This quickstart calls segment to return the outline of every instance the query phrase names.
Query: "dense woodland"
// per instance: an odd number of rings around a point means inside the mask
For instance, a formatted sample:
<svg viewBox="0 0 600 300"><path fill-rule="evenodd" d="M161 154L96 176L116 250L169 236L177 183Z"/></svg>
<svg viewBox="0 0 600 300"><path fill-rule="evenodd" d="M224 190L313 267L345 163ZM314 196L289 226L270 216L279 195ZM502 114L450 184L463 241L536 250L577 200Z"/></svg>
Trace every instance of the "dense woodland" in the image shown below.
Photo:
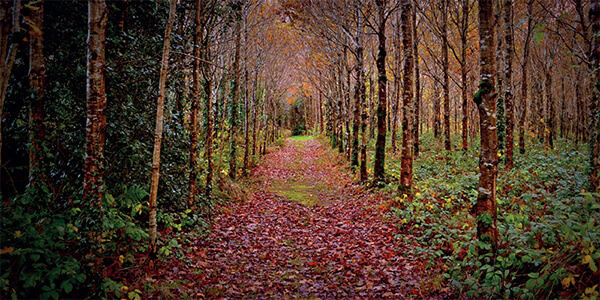
<svg viewBox="0 0 600 300"><path fill-rule="evenodd" d="M1 153L0 294L2 298L181 298L168 292L182 287L136 277L134 270L164 269L165 263L186 258L186 240L205 240L216 217L233 202L246 200L253 189L252 171L266 155L282 148L291 136L313 136L339 154L337 158L350 172L354 183L379 196L381 212L398 226L395 239L410 244L412 253L421 258L418 298L440 293L449 298L571 298L598 299L600 290L600 176L600 0L433 0L242 0L76 1L13 0L0 2L0 77ZM189 297L221 297L207 291Z"/></svg>

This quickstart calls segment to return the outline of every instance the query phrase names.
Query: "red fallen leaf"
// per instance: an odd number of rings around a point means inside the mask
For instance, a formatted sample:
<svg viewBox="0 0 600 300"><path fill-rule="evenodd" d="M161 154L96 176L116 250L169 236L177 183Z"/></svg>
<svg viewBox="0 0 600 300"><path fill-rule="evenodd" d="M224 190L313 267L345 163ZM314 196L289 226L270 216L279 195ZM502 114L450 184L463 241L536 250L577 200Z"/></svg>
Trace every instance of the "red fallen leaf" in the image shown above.
<svg viewBox="0 0 600 300"><path fill-rule="evenodd" d="M315 266L319 265L315 262L311 261L307 263L309 264L307 265L311 266Z"/></svg>

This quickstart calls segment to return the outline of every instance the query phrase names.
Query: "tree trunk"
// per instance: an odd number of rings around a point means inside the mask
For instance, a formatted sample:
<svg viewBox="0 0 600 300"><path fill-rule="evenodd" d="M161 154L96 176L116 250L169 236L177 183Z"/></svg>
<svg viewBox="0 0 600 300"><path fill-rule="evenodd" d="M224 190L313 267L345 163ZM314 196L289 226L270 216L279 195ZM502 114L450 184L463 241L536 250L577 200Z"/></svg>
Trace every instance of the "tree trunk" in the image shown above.
<svg viewBox="0 0 600 300"><path fill-rule="evenodd" d="M443 81L444 112L444 142L445 150L449 151L451 150L450 131L450 108L449 85L449 68L448 49L449 47L448 42L447 23L448 0L443 0L442 7L442 47Z"/></svg>
<svg viewBox="0 0 600 300"><path fill-rule="evenodd" d="M479 15L480 55L480 66L481 81L478 92L474 95L474 101L479 108L481 148L480 153L480 175L477 201L475 209L477 222L477 237L482 241L491 245L491 252L496 253L498 242L496 189L498 166L498 147L496 121L496 80L495 43L494 0L480 0Z"/></svg>
<svg viewBox="0 0 600 300"><path fill-rule="evenodd" d="M209 76L207 74L204 87L205 93L205 105L206 109L205 116L205 126L206 130L205 143L205 159L207 160L206 179L205 194L207 198L210 198L212 193L213 169L214 169L213 150L213 132L212 99L212 88L211 81L207 77Z"/></svg>
<svg viewBox="0 0 600 300"><path fill-rule="evenodd" d="M525 123L527 115L528 79L529 48L530 40L532 32L532 24L533 4L533 0L529 0L527 3L527 32L523 47L524 47L523 54L522 69L521 92L521 114L519 117L519 150L521 154L525 154Z"/></svg>
<svg viewBox="0 0 600 300"><path fill-rule="evenodd" d="M359 167L359 139L360 117L360 110L364 99L360 89L364 89L363 72L363 53L361 33L362 25L361 21L360 2L357 6L357 31L355 40L356 46L356 57L357 57L355 89L355 101L353 113L353 138L352 147L351 166L355 169Z"/></svg>
<svg viewBox="0 0 600 300"><path fill-rule="evenodd" d="M3 63L0 67L0 175L2 172L2 158L1 151L3 143L2 132L2 124L1 119L4 114L4 106L8 84L18 49L18 41L13 39L14 35L20 31L19 18L21 5L20 0L16 0L11 3L10 1L0 1L0 59ZM0 183L1 181L1 175L0 176Z"/></svg>
<svg viewBox="0 0 600 300"><path fill-rule="evenodd" d="M513 32L512 7L513 5L512 0L505 0L504 9L505 39L505 73L505 91L506 123L506 147L505 160L507 169L513 169L514 135L514 103L512 87L513 87L512 78L513 48Z"/></svg>
<svg viewBox="0 0 600 300"><path fill-rule="evenodd" d="M38 29L30 30L30 56L29 85L35 95L31 101L29 118L30 126L30 130L29 135L30 139L29 158L29 183L32 187L36 185L38 181L43 181L45 176L43 169L43 142L45 137L44 118L44 106L45 76L46 70L44 60L43 33L44 5L44 1L40 0L36 9L30 9L30 21Z"/></svg>
<svg viewBox="0 0 600 300"><path fill-rule="evenodd" d="M249 122L250 112L248 100L248 94L247 75L247 71L245 71L245 77L244 112L244 117L245 115L244 122L244 154L243 163L242 176L245 177L248 175L249 163L250 139L250 133Z"/></svg>
<svg viewBox="0 0 600 300"><path fill-rule="evenodd" d="M198 172L198 155L197 151L198 147L198 110L200 99L200 62L199 58L201 54L200 50L202 41L203 25L202 15L203 7L203 2L200 0L196 0L196 6L195 21L196 25L195 32L194 49L193 54L196 58L193 62L193 77L192 96L191 121L190 160L189 188L188 205L194 210L196 191L196 183Z"/></svg>
<svg viewBox="0 0 600 300"><path fill-rule="evenodd" d="M241 45L241 24L241 8L236 8L234 20L235 24L235 48L233 66L232 65L233 76L230 89L230 134L229 138L230 146L229 177L234 180L236 179L237 171L237 145L236 134L238 130L238 120L239 86L239 65ZM236 6L241 4L236 2Z"/></svg>
<svg viewBox="0 0 600 300"><path fill-rule="evenodd" d="M438 138L440 134L441 120L440 121L441 109L441 103L440 103L438 83L436 80L434 83L434 89L432 97L433 99L433 124L434 138Z"/></svg>
<svg viewBox="0 0 600 300"><path fill-rule="evenodd" d="M505 105L504 92L505 88L504 81L504 72L497 72L497 90L499 94L497 96L497 122L498 144L499 152L502 156L504 154L506 137L506 128ZM504 66L503 61L504 57L503 56L505 49L503 45L504 41L501 34L498 34L496 46L496 70L502 70ZM502 12L504 1L495 1L496 9L495 13L496 25L498 28L502 28L503 23Z"/></svg>
<svg viewBox="0 0 600 300"><path fill-rule="evenodd" d="M104 152L106 137L106 109L107 101L105 89L105 56L107 17L106 5L104 0L89 0L88 5L88 19L87 62L86 94L87 102L86 137L86 145L84 167L83 196L83 203L90 214L87 219L85 226L89 234L87 246L91 247L85 250L90 252L88 264L94 272L91 280L95 283L100 281L103 275L102 252L102 205L104 182L103 178L104 172ZM94 292L98 292L101 288L94 288Z"/></svg>
<svg viewBox="0 0 600 300"><path fill-rule="evenodd" d="M403 103L404 115L402 123L403 128L401 166L401 173L400 184L406 189L405 192L412 200L412 193L411 189L412 185L413 169L413 128L414 124L413 105L413 80L414 72L413 67L414 63L413 50L414 45L413 40L413 23L412 0L403 0L402 4L401 18L402 22L403 50L403 54L405 61L403 79Z"/></svg>
<svg viewBox="0 0 600 300"><path fill-rule="evenodd" d="M376 4L378 9L378 28L377 33L379 45L378 46L378 54L376 63L378 74L378 94L377 119L377 128L378 130L376 142L376 148L374 166L374 176L377 181L383 181L385 176L385 154L386 132L386 121L387 95L386 86L387 80L385 64L386 56L386 48L385 44L386 40L385 33L385 25L386 21L385 14L385 9L387 0L376 0Z"/></svg>
<svg viewBox="0 0 600 300"><path fill-rule="evenodd" d="M413 47L414 61L415 91L414 116L413 134L414 146L414 157L417 157L419 154L419 144L420 122L420 111L421 95L420 80L419 57L419 51L418 53L419 44L417 34L417 20L416 10L413 6L413 22L412 26L413 32Z"/></svg>
<svg viewBox="0 0 600 300"><path fill-rule="evenodd" d="M555 111L554 98L552 94L552 83L553 85L552 76L552 68L550 67L546 73L546 81L545 86L546 94L547 116L547 132L546 130L547 136L546 141L547 147L551 149L554 148L555 126Z"/></svg>
<svg viewBox="0 0 600 300"><path fill-rule="evenodd" d="M159 92L157 102L157 107L156 124L152 164L152 175L149 202L149 209L150 239L149 252L154 259L158 251L157 246L157 196L159 179L160 157L163 130L164 112L164 105L166 82L168 74L171 33L176 14L177 0L170 0L170 6L169 17L166 26L161 64L159 84Z"/></svg>
<svg viewBox="0 0 600 300"><path fill-rule="evenodd" d="M467 55L466 53L467 49L468 35L467 37L469 10L469 0L462 0L462 4L461 37L461 59L460 63L461 69L461 81L462 87L461 91L462 105L462 147L463 151L467 151L468 147L468 141L467 143L469 126L468 117L468 86L467 77L468 73L467 66Z"/></svg>
<svg viewBox="0 0 600 300"><path fill-rule="evenodd" d="M600 169L600 98L599 94L600 71L597 70L600 68L600 0L592 0L590 7L589 16L591 24L592 47L591 50L592 72L592 85L591 87L593 92L592 101L592 111L593 115L592 124L592 131L590 144L591 154L590 165L591 163L590 183L592 191L596 192L600 192L600 179L598 173Z"/></svg>

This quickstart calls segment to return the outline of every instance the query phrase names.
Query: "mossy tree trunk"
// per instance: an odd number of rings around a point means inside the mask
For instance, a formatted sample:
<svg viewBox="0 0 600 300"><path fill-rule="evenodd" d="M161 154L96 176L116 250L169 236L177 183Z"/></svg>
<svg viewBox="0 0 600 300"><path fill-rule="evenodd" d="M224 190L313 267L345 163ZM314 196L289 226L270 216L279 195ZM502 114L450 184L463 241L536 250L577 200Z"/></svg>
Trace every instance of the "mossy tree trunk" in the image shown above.
<svg viewBox="0 0 600 300"><path fill-rule="evenodd" d="M0 67L0 116L4 116L4 106L8 84L12 70L16 57L19 44L17 40L13 36L20 31L19 21L20 9L21 5L19 0L11 1L0 1L0 59L3 63ZM0 166L2 166L2 158L1 151L3 142L2 133L2 123L0 120ZM0 180L1 178L2 171L0 168Z"/></svg>
<svg viewBox="0 0 600 300"><path fill-rule="evenodd" d="M190 133L191 137L190 142L190 163L189 186L188 205L194 208L197 185L196 181L198 174L198 110L200 99L201 82L200 81L200 71L201 63L199 59L201 54L201 49L203 26L203 17L202 19L203 3L201 0L196 0L195 24L194 47L193 54L195 58L193 62L193 76L192 97L190 123Z"/></svg>
<svg viewBox="0 0 600 300"><path fill-rule="evenodd" d="M374 168L374 176L376 180L383 181L385 176L385 157L386 129L387 92L386 88L387 84L387 79L385 66L386 54L386 44L385 27L386 23L385 8L388 0L376 0L376 2L378 13L378 26L377 30L378 44L378 53L376 63L378 74L378 95L377 118L377 127L378 131L376 141Z"/></svg>
<svg viewBox="0 0 600 300"><path fill-rule="evenodd" d="M591 166L590 181L591 188L595 192L600 192L600 179L598 173L600 169L600 89L600 16L600 0L592 0L590 6L589 17L591 24L592 41L591 45L592 77L592 111L593 115L592 126L592 131L590 145L591 150L590 161Z"/></svg>
<svg viewBox="0 0 600 300"><path fill-rule="evenodd" d="M89 280L93 284L92 291L97 297L101 291L99 285L102 280L104 268L102 261L102 224L103 217L102 202L104 190L104 174L105 164L104 153L106 137L106 112L107 102L105 86L105 58L107 19L107 12L105 0L89 0L88 6L87 70L86 83L87 112L86 127L86 142L84 166L83 197L83 204L88 215L84 219L84 229L88 234L86 241L83 245L84 250L87 254L87 265L91 267L92 274Z"/></svg>
<svg viewBox="0 0 600 300"><path fill-rule="evenodd" d="M479 85L479 90L474 97L474 102L478 107L480 119L480 133L481 145L479 166L480 172L477 201L475 209L477 222L477 237L482 241L489 244L491 252L496 252L498 243L496 190L498 167L498 151L496 107L496 80L495 43L494 0L480 0L479 5L480 64L481 81Z"/></svg>
<svg viewBox="0 0 600 300"><path fill-rule="evenodd" d="M44 1L40 0L33 8L29 9L30 13L30 19L33 30L29 30L30 54L29 84L34 96L31 100L29 115L30 129L29 136L30 140L29 155L29 183L32 187L44 180L43 161L44 157L43 152L43 144L45 136L44 119L44 101L46 70L44 60L44 37L43 32L44 28L43 24L44 14Z"/></svg>
<svg viewBox="0 0 600 300"><path fill-rule="evenodd" d="M149 214L150 236L149 253L153 259L158 252L157 245L157 197L159 180L160 158L163 131L164 115L164 103L166 86L166 82L168 74L171 34L176 15L177 0L171 0L169 15L165 32L159 82L159 92L157 102L157 106L156 123L154 145L153 149L152 170L151 185L149 201Z"/></svg>
<svg viewBox="0 0 600 300"><path fill-rule="evenodd" d="M413 169L413 150L414 146L413 139L414 116L413 111L414 107L413 102L413 78L414 74L413 37L413 13L412 0L403 0L401 4L402 8L401 13L401 18L402 22L401 26L403 39L403 54L405 61L403 79L403 101L404 117L402 123L403 128L401 166L401 173L400 184L405 188L405 192L412 200L412 193L411 189L412 185Z"/></svg>
<svg viewBox="0 0 600 300"><path fill-rule="evenodd" d="M240 52L241 48L242 22L241 10L242 2L236 2L233 4L234 14L234 22L235 42L234 57L232 69L233 74L232 75L230 90L230 99L229 104L230 104L229 127L230 125L229 136L230 152L229 159L229 177L235 181L237 174L237 144L238 118L239 88L240 66L239 68Z"/></svg>
<svg viewBox="0 0 600 300"><path fill-rule="evenodd" d="M510 170L513 166L514 138L514 100L512 88L513 88L512 76L513 50L514 45L513 40L513 21L512 10L513 4L512 0L505 0L504 8L505 48L504 66L505 84L505 90L504 94L506 111L506 150L505 157L506 167Z"/></svg>
<svg viewBox="0 0 600 300"><path fill-rule="evenodd" d="M443 89L444 109L443 115L444 119L444 144L445 150L449 151L451 150L450 131L450 106L449 83L449 68L448 47L449 49L448 41L447 22L448 4L448 0L442 0L442 22L441 26L442 48Z"/></svg>

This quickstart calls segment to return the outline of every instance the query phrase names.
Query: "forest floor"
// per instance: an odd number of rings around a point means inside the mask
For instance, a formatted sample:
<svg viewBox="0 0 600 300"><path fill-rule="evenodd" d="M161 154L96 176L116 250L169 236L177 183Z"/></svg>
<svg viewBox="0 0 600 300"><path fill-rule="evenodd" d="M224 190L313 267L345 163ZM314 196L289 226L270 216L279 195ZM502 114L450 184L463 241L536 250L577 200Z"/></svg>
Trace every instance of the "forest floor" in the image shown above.
<svg viewBox="0 0 600 300"><path fill-rule="evenodd" d="M421 287L423 263L411 254L410 246L393 236L398 233L387 208L380 203L385 200L382 195L356 184L353 175L339 157L315 139L301 140L287 139L285 146L267 155L259 166L255 167L250 176L254 190L248 200L226 204L214 218L210 235L191 243L186 262L162 271L156 280L178 282L185 290L184 295L193 298L265 298L288 299L292 298L315 299L348 298L421 298L430 294Z"/></svg>

